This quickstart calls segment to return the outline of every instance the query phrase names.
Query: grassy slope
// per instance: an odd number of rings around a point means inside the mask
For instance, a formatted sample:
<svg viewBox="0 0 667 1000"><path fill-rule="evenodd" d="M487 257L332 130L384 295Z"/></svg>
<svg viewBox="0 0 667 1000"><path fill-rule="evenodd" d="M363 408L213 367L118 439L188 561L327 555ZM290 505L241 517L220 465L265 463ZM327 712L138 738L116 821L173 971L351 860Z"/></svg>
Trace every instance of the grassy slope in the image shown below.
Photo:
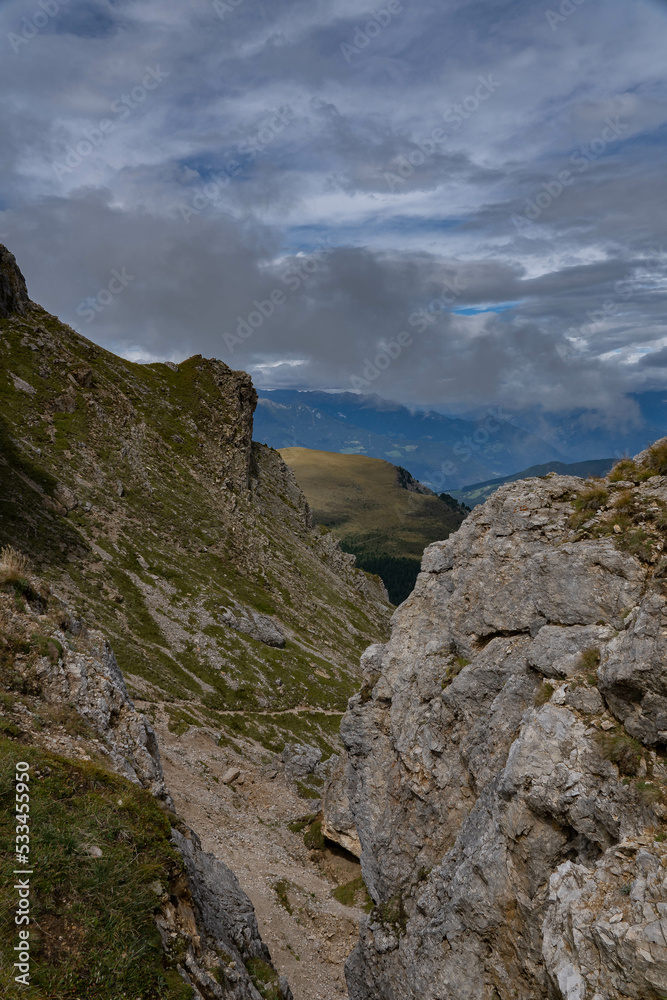
<svg viewBox="0 0 667 1000"><path fill-rule="evenodd" d="M349 455L298 448L281 449L281 455L294 472L298 483L306 495L316 521L330 529L341 538L343 547L358 554L361 564L370 557L387 557L391 560L409 560L412 575L426 545L446 537L460 525L462 517L437 497L410 492L399 484L396 467L382 460L359 455ZM387 571L391 572L392 562L387 563ZM390 581L385 579L391 593Z"/></svg>
<svg viewBox="0 0 667 1000"><path fill-rule="evenodd" d="M4 997L31 1000L119 1000L124 997L140 1000L184 1000L192 994L163 951L154 915L160 904L156 890L181 896L185 884L184 865L170 843L171 823L148 792L89 763L76 763L42 749L0 737L0 838L5 848L0 853L2 932L0 948L0 991ZM30 929L31 978L29 987L14 983L14 946L19 938L13 921L16 904L13 845L15 834L15 762L30 763L31 853L36 862L31 880L31 922ZM99 858L87 853L91 845L102 851Z"/></svg>
<svg viewBox="0 0 667 1000"><path fill-rule="evenodd" d="M134 698L166 705L174 726L209 723L230 736L247 735L274 749L295 735L334 748L337 717L284 710L308 707L340 714L358 684L357 663L362 648L384 636L388 613L356 571L336 565L317 534L309 528L304 500L276 452L256 445L249 454L242 438L243 393L248 393L248 378L196 356L174 371L166 365L137 365L120 359L85 340L37 306L26 316L0 320L0 490L0 544L9 543L26 552L43 576L111 640ZM225 627L220 614L237 603L277 617L289 640L284 650L274 649ZM14 375L36 391L16 389Z"/></svg>

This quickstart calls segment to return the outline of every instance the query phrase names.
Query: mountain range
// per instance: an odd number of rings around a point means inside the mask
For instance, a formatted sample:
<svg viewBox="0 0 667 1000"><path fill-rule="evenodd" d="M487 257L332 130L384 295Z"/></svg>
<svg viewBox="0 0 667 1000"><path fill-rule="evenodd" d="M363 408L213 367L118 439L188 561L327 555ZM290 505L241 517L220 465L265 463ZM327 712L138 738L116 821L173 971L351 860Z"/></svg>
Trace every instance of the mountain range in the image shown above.
<svg viewBox="0 0 667 1000"><path fill-rule="evenodd" d="M534 466L511 475L471 485L460 490L452 491L452 497L461 503L471 508L484 503L491 496L495 493L500 486L521 480L536 477L542 477L554 472L563 475L575 476L584 478L605 476L614 465L616 459L608 458L573 463L551 462Z"/></svg>
<svg viewBox="0 0 667 1000"><path fill-rule="evenodd" d="M375 395L291 390L261 390L255 417L255 437L276 448L300 447L347 454L364 454L406 467L419 480L439 493L460 490L470 485L516 474L518 470L551 462L571 463L636 453L667 430L667 403L662 392L646 392L627 396L628 420L614 423L596 411L583 409L560 414L520 408L510 412L495 408L461 418L432 410L413 410Z"/></svg>

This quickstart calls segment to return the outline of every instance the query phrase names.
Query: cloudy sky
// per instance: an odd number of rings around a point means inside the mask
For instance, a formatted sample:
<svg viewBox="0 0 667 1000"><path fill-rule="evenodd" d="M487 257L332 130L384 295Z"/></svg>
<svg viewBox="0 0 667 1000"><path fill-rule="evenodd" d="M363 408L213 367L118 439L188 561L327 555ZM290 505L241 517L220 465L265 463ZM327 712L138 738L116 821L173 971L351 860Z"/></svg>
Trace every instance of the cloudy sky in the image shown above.
<svg viewBox="0 0 667 1000"><path fill-rule="evenodd" d="M181 359L199 352L252 372L258 387L356 389L452 413L488 403L540 405L554 411L585 404L620 413L626 391L667 386L667 169L667 1L655 0L418 0L6 0L0 7L0 239L17 255L34 298L90 338L131 359Z"/></svg>

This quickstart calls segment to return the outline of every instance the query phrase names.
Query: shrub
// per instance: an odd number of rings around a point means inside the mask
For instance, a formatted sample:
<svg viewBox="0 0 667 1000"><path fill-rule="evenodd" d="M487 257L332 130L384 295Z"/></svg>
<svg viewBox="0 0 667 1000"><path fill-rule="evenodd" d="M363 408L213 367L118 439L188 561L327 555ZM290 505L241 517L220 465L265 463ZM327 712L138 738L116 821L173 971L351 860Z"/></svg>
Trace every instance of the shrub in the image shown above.
<svg viewBox="0 0 667 1000"><path fill-rule="evenodd" d="M554 686L545 680L535 694L534 703L536 707L540 707L548 702L551 698L554 692Z"/></svg>
<svg viewBox="0 0 667 1000"><path fill-rule="evenodd" d="M651 543L651 538L644 529L638 528L628 531L616 538L616 544L619 549L628 553L647 563L650 562L652 554Z"/></svg>
<svg viewBox="0 0 667 1000"><path fill-rule="evenodd" d="M635 512L635 496L631 490L624 490L622 493L618 494L614 501L614 508L626 512L631 515Z"/></svg>
<svg viewBox="0 0 667 1000"><path fill-rule="evenodd" d="M644 461L644 467L654 474L662 476L667 475L667 438L657 442L649 448L647 457Z"/></svg>
<svg viewBox="0 0 667 1000"><path fill-rule="evenodd" d="M589 647L582 652L579 658L578 667L582 671L595 676L595 680L590 683L597 684L597 677L594 673L600 665L601 658L601 654L599 649L595 647Z"/></svg>
<svg viewBox="0 0 667 1000"><path fill-rule="evenodd" d="M606 488L600 483L595 483L580 493L573 501L573 505L576 511L596 512L608 502L609 494Z"/></svg>
<svg viewBox="0 0 667 1000"><path fill-rule="evenodd" d="M633 460L629 458L624 458L617 463L612 469L608 476L609 482L630 481L637 481L640 477L639 469Z"/></svg>
<svg viewBox="0 0 667 1000"><path fill-rule="evenodd" d="M12 584L23 583L29 572L29 563L26 557L21 553L10 546L5 546L0 553L0 584Z"/></svg>
<svg viewBox="0 0 667 1000"><path fill-rule="evenodd" d="M603 755L609 760L617 765L620 773L625 775L632 776L636 775L643 755L643 747L638 741L624 731L617 733L601 733L598 738Z"/></svg>

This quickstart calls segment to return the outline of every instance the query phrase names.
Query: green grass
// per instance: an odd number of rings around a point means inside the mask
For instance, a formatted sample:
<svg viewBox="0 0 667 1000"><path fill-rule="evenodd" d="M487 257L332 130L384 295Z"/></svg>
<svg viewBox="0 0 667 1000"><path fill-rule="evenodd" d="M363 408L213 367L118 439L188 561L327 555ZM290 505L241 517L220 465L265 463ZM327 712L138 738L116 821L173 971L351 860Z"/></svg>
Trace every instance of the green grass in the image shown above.
<svg viewBox="0 0 667 1000"><path fill-rule="evenodd" d="M30 763L31 875L31 985L19 993L30 1000L114 1000L126 997L136 1000L185 1000L192 993L165 959L154 917L160 904L153 885L159 881L165 890L178 893L183 871L182 861L170 844L170 821L148 792L91 764L76 764L50 753L0 738L0 853L2 917L0 984L6 997L18 996L11 971L16 933L13 923L15 858L11 850L14 838L15 763L20 760ZM91 844L101 849L102 857L93 857L86 851Z"/></svg>
<svg viewBox="0 0 667 1000"><path fill-rule="evenodd" d="M579 659L578 666L581 671L592 674L596 671L600 664L601 658L601 654L599 649L595 647L590 647L581 652ZM597 682L597 675L593 683Z"/></svg>
<svg viewBox="0 0 667 1000"><path fill-rule="evenodd" d="M343 905L350 907L357 905L358 902L368 914L373 909L373 903L361 874L350 881L340 886L333 890L332 894L335 899Z"/></svg>
<svg viewBox="0 0 667 1000"><path fill-rule="evenodd" d="M281 906L291 915L293 912L293 908L289 900L288 893L291 884L284 880L279 880L274 886L274 891Z"/></svg>
<svg viewBox="0 0 667 1000"><path fill-rule="evenodd" d="M306 827L311 825L315 820L317 818L315 814L310 814L297 821L292 822L287 825L289 830L294 833L301 833Z"/></svg>
<svg viewBox="0 0 667 1000"><path fill-rule="evenodd" d="M251 958L245 963L253 983L264 1000L281 1000L281 994L278 975L274 969L266 962L260 958Z"/></svg>
<svg viewBox="0 0 667 1000"><path fill-rule="evenodd" d="M304 834L303 838L304 844L309 850L324 850L325 842L321 827L322 823L321 819L315 819Z"/></svg>
<svg viewBox="0 0 667 1000"><path fill-rule="evenodd" d="M540 707L547 703L550 700L554 693L554 688L552 684L546 681L544 681L536 692L534 699L534 703L536 707Z"/></svg>
<svg viewBox="0 0 667 1000"><path fill-rule="evenodd" d="M603 756L618 766L619 771L622 775L633 776L637 774L644 750L643 745L624 731L610 733L599 733L598 740Z"/></svg>
<svg viewBox="0 0 667 1000"><path fill-rule="evenodd" d="M378 904L372 911L371 919L375 918L382 923L391 927L399 937L404 935L406 931L408 919L404 904L402 895L399 893L385 902Z"/></svg>

